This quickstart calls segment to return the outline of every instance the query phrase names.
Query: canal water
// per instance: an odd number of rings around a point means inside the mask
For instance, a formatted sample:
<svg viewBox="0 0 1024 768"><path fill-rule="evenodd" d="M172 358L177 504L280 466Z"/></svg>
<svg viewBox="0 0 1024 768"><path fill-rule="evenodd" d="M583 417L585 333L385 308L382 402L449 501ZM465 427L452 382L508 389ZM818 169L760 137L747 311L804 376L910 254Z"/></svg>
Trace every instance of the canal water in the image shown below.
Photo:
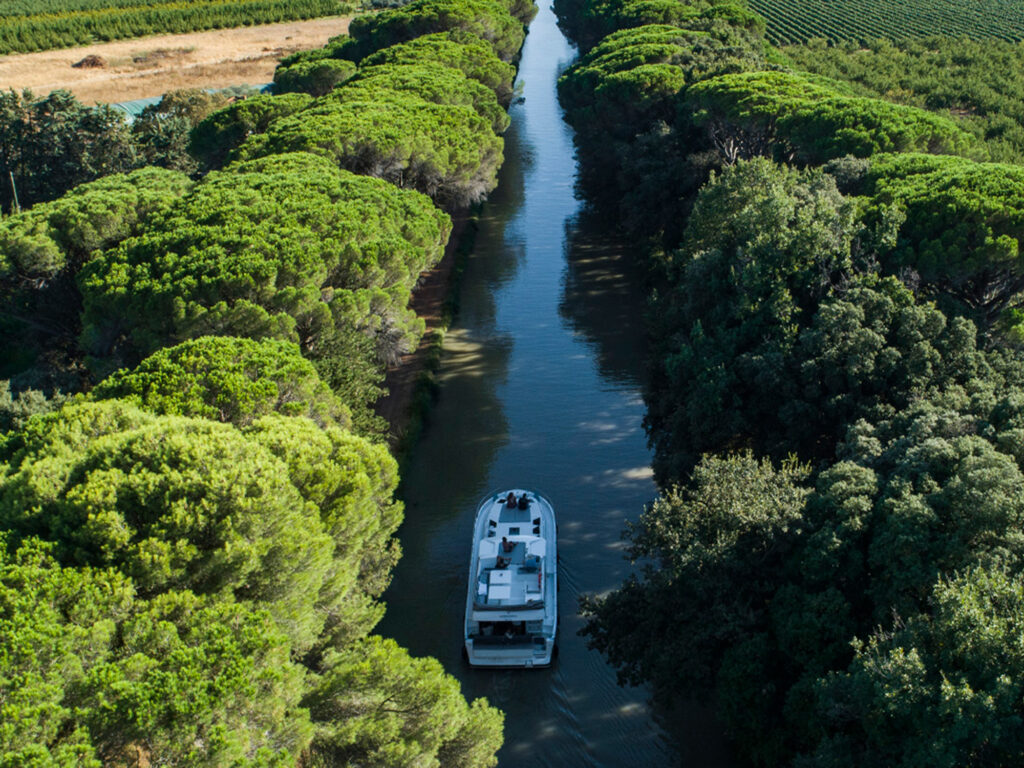
<svg viewBox="0 0 1024 768"><path fill-rule="evenodd" d="M677 743L660 728L645 689L618 687L613 669L578 636L577 596L614 589L628 573L620 531L656 495L642 423L643 301L635 289L621 248L588 219L574 193L575 162L570 129L562 120L554 83L576 54L558 28L550 8L542 7L527 36L519 73L524 101L512 107L499 186L488 202L460 285L458 317L446 336L437 403L403 478L406 521L398 533L404 552L387 595L388 613L378 630L419 656L432 655L460 680L467 699L483 696L506 713L505 744L499 754L499 766L727 766L726 752L713 722L699 706L673 713L672 732L683 735ZM472 530L477 503L489 491L514 486L536 488L550 497L558 518L560 657L548 671L481 671L468 668L460 656Z"/></svg>

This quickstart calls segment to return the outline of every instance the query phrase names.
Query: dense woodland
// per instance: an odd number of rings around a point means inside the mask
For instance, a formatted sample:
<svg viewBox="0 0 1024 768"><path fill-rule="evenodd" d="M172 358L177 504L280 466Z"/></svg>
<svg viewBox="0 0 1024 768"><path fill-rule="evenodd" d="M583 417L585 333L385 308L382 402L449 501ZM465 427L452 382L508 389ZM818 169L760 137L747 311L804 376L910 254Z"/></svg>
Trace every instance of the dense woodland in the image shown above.
<svg viewBox="0 0 1024 768"><path fill-rule="evenodd" d="M830 47L818 38L800 46L785 47L783 52L794 68L854 84L862 94L933 110L954 113L959 119L959 124L984 139L994 160L1021 163L1024 158L1024 43L958 38L927 37L897 42L880 39L864 44L847 43Z"/></svg>
<svg viewBox="0 0 1024 768"><path fill-rule="evenodd" d="M1019 166L1017 63L999 68L1016 46L936 40L855 50L815 45L778 51L765 44L763 22L739 3L560 0L555 6L582 53L558 84L582 162L580 186L642 248L652 288L649 324L653 342L646 420L662 494L625 533L637 571L614 593L583 600L586 637L618 669L622 683L647 683L666 701L679 694L712 700L745 759L764 766L1013 766L1024 760L1024 459L1021 238L1024 167Z"/></svg>
<svg viewBox="0 0 1024 768"><path fill-rule="evenodd" d="M149 106L130 126L124 119L124 113L107 105L85 106L67 91L59 90L39 99L29 91L19 92L9 89L0 93L0 170L5 180L0 186L0 210L6 213L58 198L85 182L149 166L157 166L195 175L200 171L200 163L188 152L191 130L205 117L229 102L228 95L197 90L174 91L165 95L158 104Z"/></svg>
<svg viewBox="0 0 1024 768"><path fill-rule="evenodd" d="M455 215L494 189L518 54L533 8L520 0L420 0L353 21L349 35L281 62L276 92L225 105L202 93L172 94L130 127L106 109L85 109L64 93L40 99L10 91L0 100L0 173L16 177L21 210L4 184L0 230L0 328L6 336L0 402L0 762L6 765L490 766L501 743L502 715L483 700L467 703L441 667L373 634L398 548L397 469L372 410L384 365L415 345L424 327L407 306L419 274L442 258ZM647 423L662 494L626 532L637 573L607 597L585 599L586 635L629 683L647 683L665 700L681 692L713 700L743 756L761 766L1017 766L1024 756L1024 270L1020 263L1024 192L1017 47L943 40L844 48L768 46L763 19L741 3L669 0L559 0L557 10L582 52L558 86L577 139L581 189L637 243L653 289L648 323L653 341Z"/></svg>
<svg viewBox="0 0 1024 768"><path fill-rule="evenodd" d="M11 91L3 98L0 159L17 180L21 211L8 196L0 226L0 320L5 346L0 425L0 764L14 766L492 766L502 739L502 714L480 699L469 704L435 659L415 659L393 642L370 634L385 610L380 599L398 556L397 466L373 410L384 366L416 345L424 326L407 306L420 274L441 260L457 214L492 190L501 161L514 67L534 6L493 0L420 0L361 20L324 50L294 55L280 70L281 94L224 104L203 93L173 93L129 128L107 109L86 109L62 92L40 100Z"/></svg>

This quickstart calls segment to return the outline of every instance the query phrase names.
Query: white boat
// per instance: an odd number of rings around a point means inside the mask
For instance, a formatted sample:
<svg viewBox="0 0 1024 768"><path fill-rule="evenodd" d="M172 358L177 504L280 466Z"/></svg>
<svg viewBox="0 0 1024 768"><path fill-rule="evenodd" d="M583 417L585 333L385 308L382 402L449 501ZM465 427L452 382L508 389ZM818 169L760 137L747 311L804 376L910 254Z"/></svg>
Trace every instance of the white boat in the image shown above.
<svg viewBox="0 0 1024 768"><path fill-rule="evenodd" d="M471 666L503 668L532 668L549 666L554 658L557 629L557 564L555 515L550 502L539 493L523 489L512 489L494 493L482 501L477 512L472 545L465 623L465 655Z"/></svg>

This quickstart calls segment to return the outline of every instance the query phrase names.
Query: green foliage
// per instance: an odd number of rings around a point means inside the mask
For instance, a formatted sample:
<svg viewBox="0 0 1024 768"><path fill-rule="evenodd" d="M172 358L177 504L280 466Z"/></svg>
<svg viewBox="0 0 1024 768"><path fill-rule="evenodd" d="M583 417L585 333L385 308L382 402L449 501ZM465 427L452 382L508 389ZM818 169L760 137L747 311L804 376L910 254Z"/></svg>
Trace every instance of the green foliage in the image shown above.
<svg viewBox="0 0 1024 768"><path fill-rule="evenodd" d="M211 113L224 106L229 100L224 93L212 93L198 89L182 89L166 93L157 104L146 107L132 125L132 132L136 139L139 152L145 164L168 168L192 174L197 170L197 164L187 151L192 129Z"/></svg>
<svg viewBox="0 0 1024 768"><path fill-rule="evenodd" d="M482 40L463 30L450 30L421 36L409 41L384 48L364 58L361 63L365 67L385 65L419 65L427 62L456 69L494 91L500 104L507 108L512 99L515 68L510 64L500 60L492 47Z"/></svg>
<svg viewBox="0 0 1024 768"><path fill-rule="evenodd" d="M631 557L652 563L607 597L584 604L592 615L585 631L630 682L651 681L659 692L714 689L723 717L745 753L760 765L787 764L799 752L819 755L810 765L837 765L864 753L885 763L918 765L892 758L934 749L952 757L941 764L963 765L961 756L988 739L994 722L1009 722L1023 715L1018 694L998 698L1013 670L988 641L987 619L970 619L943 630L951 612L975 599L956 593L936 599L933 585L979 568L1003 570L1018 581L1024 555L1024 477L1017 463L1020 443L1020 376L1018 359L1009 379L996 370L980 374L967 385L929 393L890 417L857 422L841 452L844 460L821 472L810 495L797 484L784 491L751 477L755 460L704 458L684 490L668 489L631 532ZM850 642L873 634L873 646L854 658ZM750 529L751 513L761 509L772 522ZM1020 745L1012 739L997 748L1020 752ZM902 660L916 655L924 660L906 668ZM954 689L964 706L948 706ZM993 697L1002 703L992 709L981 705Z"/></svg>
<svg viewBox="0 0 1024 768"><path fill-rule="evenodd" d="M331 566L332 541L323 530L317 508L306 500L291 481L285 464L228 425L202 420L150 415L120 401L75 404L34 420L8 441L4 455L6 465L0 484L0 525L20 537L39 536L55 543L54 553L63 564L116 568L131 577L141 593L148 596L182 588L209 595L229 595L267 605L297 648L308 647L323 626L313 607Z"/></svg>
<svg viewBox="0 0 1024 768"><path fill-rule="evenodd" d="M421 65L405 64L385 64L369 67L364 65L355 79L347 86L343 95L347 99L365 101L393 99L395 94L413 94L434 104L470 106L483 118L489 122L493 131L497 134L503 133L510 124L509 115L499 103L494 91L456 69L429 62Z"/></svg>
<svg viewBox="0 0 1024 768"><path fill-rule="evenodd" d="M243 427L270 413L309 418L321 426L334 425L349 427L349 411L320 379L314 366L302 356L298 347L287 342L270 339L256 340L208 336L159 350L131 370L125 369L112 374L89 393L92 400L126 399L153 413L207 418Z"/></svg>
<svg viewBox="0 0 1024 768"><path fill-rule="evenodd" d="M201 30L262 24L332 15L347 11L349 7L337 0L244 0L240 3L221 0L193 0L183 3L166 0L74 0L70 3L51 0L31 0L19 3L4 2L4 15L0 19L0 54L34 51L85 45L89 43L158 34L176 34Z"/></svg>
<svg viewBox="0 0 1024 768"><path fill-rule="evenodd" d="M670 0L627 0L620 4L615 0L603 7L612 12L610 18L614 20L616 28L636 27L646 24L667 24L684 28L710 32L714 35L748 32L758 39L764 38L764 20L749 9L745 3L732 0L711 0L707 2L674 2Z"/></svg>
<svg viewBox="0 0 1024 768"><path fill-rule="evenodd" d="M764 23L762 18L748 9L743 2L728 0L722 2L698 0L694 2L680 2L676 0L557 0L555 10L585 53L603 38L617 31L649 25L667 25L698 31L721 33L728 30L743 30L757 38L763 37Z"/></svg>
<svg viewBox="0 0 1024 768"><path fill-rule="evenodd" d="M397 464L382 444L375 444L337 428L320 429L309 420L271 416L255 422L246 432L247 437L267 450L287 466L290 480L305 500L318 509L323 530L334 540L334 559L317 601L316 621L323 621L317 646L322 649L363 636L373 628L383 615L384 606L376 600L390 583L390 573L400 554L398 543L391 538L402 519L402 505L392 499L398 481ZM315 619L301 615L292 618L292 622L309 622Z"/></svg>
<svg viewBox="0 0 1024 768"><path fill-rule="evenodd" d="M260 95L236 102L211 114L197 124L190 134L189 150L208 168L221 168L231 152L241 145L249 135L265 132L271 123L308 107L312 100L307 94L297 94Z"/></svg>
<svg viewBox="0 0 1024 768"><path fill-rule="evenodd" d="M76 284L77 273L98 249L109 248L142 230L149 215L168 206L191 187L191 182L181 173L148 168L83 184L53 202L36 204L31 210L0 220L0 313L9 354L4 375L14 379L15 389L33 388L51 391L55 388L74 391L81 387L81 374L76 347L80 326L81 297ZM26 351L20 361L14 351L19 349Z"/></svg>
<svg viewBox="0 0 1024 768"><path fill-rule="evenodd" d="M561 82L562 98L577 129L585 189L603 185L632 234L673 244L680 214L690 214L678 249L647 254L659 282L649 319L654 342L646 419L662 495L626 533L638 572L605 597L583 599L588 643L608 656L623 682L652 684L656 696L710 697L744 757L763 766L928 765L1015 765L1024 753L1017 653L1024 565L1024 380L1020 342L1017 273L1019 180L1016 167L966 160L1012 149L1015 134L964 123L919 109L953 107L952 87L926 102L922 67L906 81L893 69L848 78L875 88L782 71L790 64L776 52L733 57L701 42L718 37L647 25L706 13L704 5L584 1L558 5L587 53ZM913 55L977 67L968 43ZM688 198L716 164L725 165L689 204ZM762 155L826 169L777 167ZM821 53L823 75L847 65ZM755 453L703 455L747 448Z"/></svg>
<svg viewBox="0 0 1024 768"><path fill-rule="evenodd" d="M295 62L288 66L279 66L274 73L275 93L301 92L316 96L322 96L352 77L356 71L356 65L349 60L325 58L312 58Z"/></svg>
<svg viewBox="0 0 1024 768"><path fill-rule="evenodd" d="M1024 156L1024 62L1022 44L993 40L976 41L965 38L928 38L894 43L884 40L828 46L821 41L785 48L785 55L793 67L858 85L868 95L956 116L961 126L985 140L993 159L1003 162L1019 162Z"/></svg>
<svg viewBox="0 0 1024 768"><path fill-rule="evenodd" d="M1024 286L1024 266L1021 262L1019 238L1024 227L1024 169L1017 166L971 162L960 158L907 155L872 160L865 187L871 201L867 221L899 223L883 256L883 265L893 273L911 267L932 290L947 294L967 306L969 313L987 329L1009 308L1018 307Z"/></svg>
<svg viewBox="0 0 1024 768"><path fill-rule="evenodd" d="M648 396L648 429L658 452L655 464L661 477L680 480L701 453L744 445L780 458L793 451L806 458L831 457L834 445L856 419L907 408L917 397L993 375L978 347L976 326L962 318L949 319L934 306L921 303L895 279L855 273L872 265L853 258L873 237L859 225L858 205L838 194L827 177L817 172L787 170L761 160L731 167L701 190L681 249L668 260L672 288L656 304L657 361ZM891 161L877 160L878 168L987 169L965 160L898 155ZM973 267L963 254L959 262L982 275L994 273L991 264ZM936 179L920 186L928 194L941 195L943 186ZM922 206L917 216L927 223L932 210L953 204ZM961 200L969 200L970 184L953 181ZM939 261L943 276L952 273L957 261ZM954 208L949 215L968 224L972 219ZM939 287L940 300L954 291ZM992 169L983 176L999 179Z"/></svg>
<svg viewBox="0 0 1024 768"><path fill-rule="evenodd" d="M399 186L415 189L431 197L441 206L454 209L482 200L496 185L497 170L503 160L503 141L494 134L490 123L469 106L436 104L412 93L393 93L387 100L367 99L362 89L344 87L317 100L309 107L293 116L275 121L265 134L250 138L237 152L240 158L260 157L288 152L310 152L324 156L344 169L360 174L381 177Z"/></svg>
<svg viewBox="0 0 1024 768"><path fill-rule="evenodd" d="M656 531L660 548L640 547L632 557L660 562L595 604L587 633L631 682L651 680L659 691L712 682L722 715L744 752L759 765L787 764L796 754L815 755L806 765L838 765L844 759L901 763L892 756L936 748L954 766L986 739L993 722L1021 716L1017 702L997 716L966 714L948 729L949 676L924 665L900 667L906 645L876 681L867 679L849 651L851 640L874 633L886 642L909 625L932 626L930 597L935 582L980 565L1018 575L1024 562L1024 476L1020 469L1022 431L1020 355L1004 350L980 350L976 328L965 318L948 318L893 279L867 274L835 283L808 304L780 302L787 273L749 272L751 266L771 264L761 244L787 227L763 224L765 212L779 205L742 189L761 179L742 163L710 184L693 211L687 243L735 248L714 272L696 271L707 251L683 266L680 297L700 321L685 338L695 353L670 359L668 371L687 383L674 390L652 390L651 413L665 418L652 424L662 470L669 478L686 478L687 463L679 458L692 445L719 448L751 443L760 451L837 454L842 461L822 468L813 491L769 545L771 575L762 577L749 563L732 571L732 553L716 553L700 563L699 577L711 579L715 589L695 595L689 571L670 583L677 556L710 550L708 542L730 541L736 517L693 513L708 529L679 528L675 508L655 505L659 518L643 520L643 532ZM746 625L700 650L681 645L700 633L698 624L738 593ZM705 458L682 491L667 489L664 497L705 494L710 466L724 485L732 475ZM821 212L791 227L795 241L827 253L819 237L830 218ZM966 713L993 689L972 698L982 682L957 683ZM712 357L717 344L700 345L706 338L727 343L746 338L757 344ZM915 689L877 689L898 670ZM720 296L734 292L752 325L738 318ZM701 408L729 403L724 415L699 419ZM758 490L756 503L775 504L779 492ZM627 622L626 611L639 607L651 617ZM723 418L735 431L707 437ZM715 273L738 281L723 291L714 281ZM810 272L796 283L805 292L816 284ZM665 638L652 645L639 639L657 630ZM788 321L795 340L777 344ZM790 305L801 312L771 315ZM752 582L766 592L749 597ZM929 733L927 745L910 734ZM806 202L809 191L791 187ZM710 624L733 628L727 618ZM714 485L714 497L730 495Z"/></svg>
<svg viewBox="0 0 1024 768"><path fill-rule="evenodd" d="M0 654L0 697L3 701L0 734L4 763L12 765L46 765L97 768L102 765L86 730L72 723L72 702L65 699L65 688L78 683L105 656L114 639L117 622L127 614L134 597L131 583L115 571L63 570L56 566L45 547L31 541L12 553L0 546L0 635L5 653Z"/></svg>
<svg viewBox="0 0 1024 768"><path fill-rule="evenodd" d="M288 658L288 647L265 613L238 605L206 601L186 592L174 592L147 603L137 597L130 581L115 570L60 568L45 545L29 540L14 552L0 546L0 625L5 653L0 655L0 694L4 702L0 731L6 765L94 766L131 763L139 759L202 766L275 766L293 762L311 737L307 713L296 706L302 673Z"/></svg>
<svg viewBox="0 0 1024 768"><path fill-rule="evenodd" d="M25 389L13 394L9 380L0 380L0 433L22 428L32 416L48 412L61 406L67 398L59 392L48 398L42 391L31 389Z"/></svg>
<svg viewBox="0 0 1024 768"><path fill-rule="evenodd" d="M489 768L497 763L493 753L499 745L503 715L479 699L469 706L460 694L458 682L446 674L435 659L415 659L391 640L374 636L325 659L324 671L302 703L308 707L317 729L311 749L311 766L370 765L391 768L413 764Z"/></svg>
<svg viewBox="0 0 1024 768"><path fill-rule="evenodd" d="M317 61L332 58L346 58L340 53L352 43L346 33L329 38L327 43L322 48L306 49L293 52L280 60L278 68L287 68L299 63Z"/></svg>
<svg viewBox="0 0 1024 768"><path fill-rule="evenodd" d="M573 127L580 161L579 186L596 206L623 225L628 235L644 241L661 239L666 247L677 245L694 192L720 160L707 150L707 138L693 128L689 110L678 106L687 85L721 74L764 68L763 20L744 6L731 2L680 2L676 0L560 0L554 5L562 26L578 41L585 56L560 79L559 91Z"/></svg>
<svg viewBox="0 0 1024 768"><path fill-rule="evenodd" d="M349 27L351 42L343 51L345 57L357 61L384 48L430 34L463 31L489 43L501 60L508 62L517 57L525 36L524 26L537 10L533 3L515 2L511 8L500 0L415 0L408 5L354 18ZM513 16L517 7L521 11L518 17Z"/></svg>
<svg viewBox="0 0 1024 768"><path fill-rule="evenodd" d="M266 415L242 429L232 424L145 412L127 401L72 403L0 438L0 523L8 532L0 543L0 691L5 762L75 766L120 764L146 760L201 766L287 766L305 753L319 764L408 764L408 759L443 765L492 766L501 738L501 715L481 700L467 706L455 681L434 660L413 660L392 642L366 637L384 610L378 601L399 552L392 536L401 519L401 506L392 501L398 466L384 447L299 416ZM179 364L199 344L170 351ZM156 375L154 360L135 379ZM209 394L195 393L197 411Z"/></svg>
<svg viewBox="0 0 1024 768"><path fill-rule="evenodd" d="M153 761L206 766L282 766L293 764L312 734L307 714L296 705L304 671L288 660L289 644L264 613L235 604L205 600L184 592L156 597L118 627L121 642L112 658L95 666L79 684L85 705L75 718L86 725L105 764L131 761L144 753Z"/></svg>
<svg viewBox="0 0 1024 768"><path fill-rule="evenodd" d="M657 450L655 466L660 478L680 480L702 452L744 445L755 434L771 449L781 438L771 408L797 395L786 361L792 355L802 329L810 325L818 305L833 284L853 267L853 246L859 228L854 204L839 194L831 177L817 170L798 171L760 158L729 167L701 189L680 251L672 255L668 268L673 275L671 291L661 297L655 309L657 338L656 367L649 389L647 422L650 436Z"/></svg>
<svg viewBox="0 0 1024 768"><path fill-rule="evenodd" d="M80 277L85 303L83 341L101 367L135 359L169 343L208 334L280 338L298 342L306 352L314 353L319 340L340 325L350 325L374 335L382 358L410 349L423 325L406 307L410 291L421 271L437 263L450 231L450 220L424 197L380 181L347 173L312 155L301 153L271 156L210 174L173 208L151 223L144 235L129 240L90 263Z"/></svg>
<svg viewBox="0 0 1024 768"><path fill-rule="evenodd" d="M225 98L194 90L173 91L165 95L159 104L147 108L131 127L122 113L108 105L88 106L80 103L68 91L56 91L39 100L28 91L19 94L10 89L0 94L0 172L5 180L0 185L0 207L15 213L14 189L9 178L13 174L19 206L23 209L61 196L80 185L108 175L126 172L143 165L154 165L188 173L195 172L195 162L187 155L186 144L191 127Z"/></svg>
<svg viewBox="0 0 1024 768"><path fill-rule="evenodd" d="M143 117L150 115L161 115L165 117L179 117L184 119L193 127L213 112L224 107L229 102L229 95L224 91L211 92L203 89L191 88L170 91L162 95L160 101L153 105L147 106L142 113Z"/></svg>
<svg viewBox="0 0 1024 768"><path fill-rule="evenodd" d="M440 259L452 222L422 194L340 169L337 153L309 146L331 157L285 152L233 164L192 185L184 175L151 169L104 180L0 224L0 277L9 296L52 303L100 373L151 355L68 402L33 390L0 390L0 485L0 731L6 764L79 766L131 764L216 766L399 765L493 766L501 738L502 715L480 699L469 706L436 661L412 659L392 642L366 637L384 614L381 599L398 556L397 465L385 447L350 432L381 433L371 407L380 392L381 363L412 347L423 325L406 306L419 274ZM193 170L182 154L185 138L206 167L218 167L254 133L243 154L262 154L281 127L316 120L333 111L370 114L356 129L389 119L404 172L379 174L424 187L453 207L477 199L493 187L513 70L495 52L514 59L533 5L473 0L469 5L433 1L365 26L363 38L335 40L320 52L291 56L278 73L281 84L324 92L356 69L347 56L358 46L434 25L430 39L381 52L349 85L315 101L305 93L253 99L219 110L202 93L174 93L135 124L133 152L170 167ZM437 51L438 63L404 59L417 52ZM44 316L3 317L3 329ZM57 284L67 301L52 302ZM30 120L15 125L27 136Z"/></svg>
<svg viewBox="0 0 1024 768"><path fill-rule="evenodd" d="M930 620L915 618L893 633L876 633L865 642L858 642L856 656L848 671L829 676L818 685L816 704L836 735L823 740L799 765L807 768L869 763L902 766L924 762L942 768L980 764L1009 765L1018 761L1024 749L1020 735L1024 627L1024 586L1020 577L999 569L974 568L935 584L932 595L933 614ZM918 734L944 734L939 743L921 744Z"/></svg>
<svg viewBox="0 0 1024 768"><path fill-rule="evenodd" d="M710 34L666 25L646 25L616 32L607 36L567 71L559 80L559 97L567 112L567 120L582 131L601 133L614 140L630 139L641 128L660 120L669 121L674 118L676 94L691 83L721 74L762 68L756 38L745 41L719 39Z"/></svg>
<svg viewBox="0 0 1024 768"><path fill-rule="evenodd" d="M384 448L335 427L321 428L303 417L264 416L243 429L203 419L155 415L119 399L100 402L79 402L30 421L22 431L9 433L2 448L3 474L0 478L0 524L19 538L38 536L55 543L54 554L66 565L116 568L129 576L146 597L182 589L222 599L227 596L266 607L285 633L295 652L358 637L373 629L383 610L377 599L387 585L399 551L391 538L401 519L401 507L391 499L397 480L397 465Z"/></svg>
<svg viewBox="0 0 1024 768"><path fill-rule="evenodd" d="M976 621L987 599L979 596L996 585L1006 598L1007 574L1019 574L1023 549L1020 533L1024 479L1013 456L1004 452L1020 445L1015 428L987 439L972 433L988 421L998 430L1006 429L1007 391L991 376L971 398L957 390L918 404L890 420L856 426L844 451L848 459L822 474L808 508L806 545L795 562L804 590L813 592L829 582L841 589L858 620L857 637L875 636L868 646L857 643L858 656L828 676L814 669L799 693L820 719L815 728L785 723L790 733L801 737L804 751L816 753L815 765L833 765L837 755L884 754L894 749L911 754L929 754L942 765L973 764L963 758L991 737L994 720L1019 719L1020 703L995 705L1008 675L1014 675L1011 645L994 655L986 637L999 631L999 617L986 618L985 629ZM1019 750L1021 745L995 739L995 750ZM1019 402L1019 375L1015 375L1009 400ZM928 722L938 730L901 730ZM912 736L926 732L942 738L922 740ZM984 575L979 568L1007 572Z"/></svg>
<svg viewBox="0 0 1024 768"><path fill-rule="evenodd" d="M95 251L111 247L142 230L148 215L165 208L193 185L183 174L154 168L144 168L125 174L118 174L78 186L60 198L7 218L0 222L0 276L8 283L37 281L50 282L69 272L72 278Z"/></svg>
<svg viewBox="0 0 1024 768"><path fill-rule="evenodd" d="M766 19L768 40L777 45L805 42L813 38L822 38L832 41L867 41L878 37L897 41L928 37L938 34L959 38L964 37L988 41L1024 39L1024 15L1015 3L1003 0L980 4L966 0L910 0L896 5L875 0L813 0L809 2L789 0L749 0L751 8Z"/></svg>
<svg viewBox="0 0 1024 768"><path fill-rule="evenodd" d="M225 101L225 97L196 90L171 91L157 104L146 108L138 119L130 126L123 113L107 105L85 106L67 91L55 91L39 100L27 90L20 94L9 90L0 94L0 173L5 179L0 185L0 207L11 213L57 198L81 185L106 176L130 171L141 166L152 165L191 174L196 171L196 163L187 153L187 142L191 128L209 112Z"/></svg>
<svg viewBox="0 0 1024 768"><path fill-rule="evenodd" d="M915 108L892 104L881 100L852 96L843 84L812 76L778 72L753 72L720 76L697 83L687 90L685 108L699 111L697 119L705 124L711 142L727 161L769 153L779 159L818 164L846 155L866 157L879 153L906 152L926 152L934 154L985 154L973 138L950 119Z"/></svg>
<svg viewBox="0 0 1024 768"><path fill-rule="evenodd" d="M745 453L726 457L707 457L696 467L689 487L668 489L627 531L631 561L644 560L640 577L634 575L607 597L583 599L582 607L589 620L583 631L589 645L602 651L617 669L622 682L654 681L659 695L674 690L708 690L726 649L769 621L769 599L782 578L782 566L798 539L802 509L808 490L804 485L808 470L790 462L778 469Z"/></svg>
<svg viewBox="0 0 1024 768"><path fill-rule="evenodd" d="M615 31L593 47L559 79L559 97L574 128L581 166L580 185L597 204L614 210L629 232L645 237L661 232L669 243L677 243L682 227L681 215L688 205L684 199L694 192L705 174L705 162L695 152L703 142L689 124L689 117L678 119L679 92L695 82L724 73L761 69L764 65L761 41L756 30L727 23L723 17L731 7L715 7L683 17L671 17L672 24L646 24ZM628 6L638 12L642 5Z"/></svg>
<svg viewBox="0 0 1024 768"><path fill-rule="evenodd" d="M388 433L389 424L375 413L375 403L386 393L382 386L384 379L384 371L378 360L376 347L374 340L351 326L341 325L335 327L334 333L321 339L311 359L320 377L351 412L352 429L358 434L379 440Z"/></svg>
<svg viewBox="0 0 1024 768"><path fill-rule="evenodd" d="M14 209L14 197L9 175L14 175L20 207L26 208L38 202L55 199L76 186L106 175L128 171L138 165L134 143L123 114L106 105L91 108L81 104L68 91L56 91L39 100L28 91L19 94L12 89L0 94L0 177L0 207L11 213Z"/></svg>
<svg viewBox="0 0 1024 768"><path fill-rule="evenodd" d="M773 391L754 407L763 414L762 435L775 428L791 448L810 454L818 445L828 451L844 436L848 428L862 418L872 418L904 410L918 400L955 387L977 388L977 381L993 377L992 367L979 347L976 327L964 318L948 318L930 304L916 302L912 293L892 278L880 280L865 280L822 301L811 326L802 332L790 365L794 382L785 399Z"/></svg>

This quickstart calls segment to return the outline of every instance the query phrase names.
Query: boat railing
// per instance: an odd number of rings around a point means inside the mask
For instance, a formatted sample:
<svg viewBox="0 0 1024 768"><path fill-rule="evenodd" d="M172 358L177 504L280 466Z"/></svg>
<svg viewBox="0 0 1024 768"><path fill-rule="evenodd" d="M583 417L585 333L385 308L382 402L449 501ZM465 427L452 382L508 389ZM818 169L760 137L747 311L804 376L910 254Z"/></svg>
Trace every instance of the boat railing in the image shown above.
<svg viewBox="0 0 1024 768"><path fill-rule="evenodd" d="M485 504L494 502L505 496L509 490L508 488L497 488L489 492L483 499L478 507L478 510ZM550 508L552 508L551 502L544 493L534 488L517 488L517 490L521 490L533 497L541 500Z"/></svg>

